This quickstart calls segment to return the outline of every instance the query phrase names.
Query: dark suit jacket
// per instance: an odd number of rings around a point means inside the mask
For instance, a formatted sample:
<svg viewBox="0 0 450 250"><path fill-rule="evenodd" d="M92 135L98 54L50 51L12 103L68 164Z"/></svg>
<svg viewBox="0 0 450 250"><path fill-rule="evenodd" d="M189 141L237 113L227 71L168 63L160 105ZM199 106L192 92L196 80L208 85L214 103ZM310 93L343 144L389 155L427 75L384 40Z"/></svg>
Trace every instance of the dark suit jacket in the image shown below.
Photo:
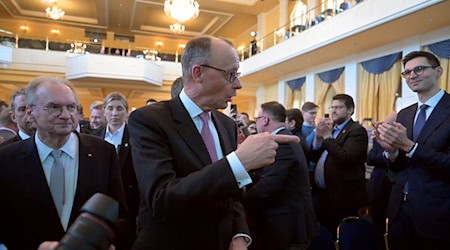
<svg viewBox="0 0 450 250"><path fill-rule="evenodd" d="M373 148L369 151L367 159L367 164L374 167L367 185L369 201L371 202L381 195L384 196L389 196L389 192L388 194L382 193L384 191L383 187L385 180L390 182L387 176L388 170L388 161L383 155L384 150L378 142L374 138L373 143Z"/></svg>
<svg viewBox="0 0 450 250"><path fill-rule="evenodd" d="M318 226L313 209L309 179L308 166L302 149L299 144L280 144L274 163L270 166L253 172L252 177L254 184L249 187L246 194L244 203L248 216L251 221L250 226L252 236L256 236L255 243L259 245L260 249L285 249L295 244L299 245L305 243L313 238L318 232ZM284 129L277 134L293 135L288 130Z"/></svg>
<svg viewBox="0 0 450 250"><path fill-rule="evenodd" d="M411 159L405 156L405 152L400 152L398 157L392 167L396 170L402 171L397 176L391 194L388 211L389 218L393 220L397 217L401 201L404 184L408 181L409 188L408 201L413 212L411 216L415 229L422 235L428 238L433 239L448 240L450 233L450 95L446 93L435 108L430 116L427 120L417 140L418 145L414 154ZM417 103L400 111L397 117L397 121L403 124L407 129L407 134L408 138L412 138L412 129L417 108Z"/></svg>
<svg viewBox="0 0 450 250"><path fill-rule="evenodd" d="M20 136L17 133L17 135L7 140L0 144L0 148L18 141L21 141L22 140Z"/></svg>
<svg viewBox="0 0 450 250"><path fill-rule="evenodd" d="M134 163L140 189L143 199L140 206L139 217L139 225L140 229L134 249L206 249L227 249L234 234L239 233L249 233L242 204L238 200L241 194L226 157L212 164L207 149L198 131L178 96L170 101L161 102L135 110L129 118L129 125ZM212 119L217 129L224 156L236 149L237 128L234 121L218 111L212 111Z"/></svg>
<svg viewBox="0 0 450 250"><path fill-rule="evenodd" d="M328 150L328 155L325 164L325 179L326 187L324 191L320 193L319 202L326 205L330 209L352 209L359 208L367 204L367 195L365 175L365 163L367 155L368 139L367 133L364 127L352 120L350 120L340 133L336 139L329 139L324 141L320 150L312 150L312 159L317 163L324 150Z"/></svg>
<svg viewBox="0 0 450 250"><path fill-rule="evenodd" d="M133 160L131 152L131 147L128 129L128 125L125 125L122 141L120 145L118 154L119 160L119 167L121 172L121 176L123 184L128 211L131 219L131 224L134 228L136 218L138 213L140 198L137 180L133 164ZM102 128L104 129L94 131L92 135L98 136L104 139L106 131L106 128Z"/></svg>
<svg viewBox="0 0 450 250"><path fill-rule="evenodd" d="M0 149L0 160L1 164L0 171L0 241L12 250L36 249L44 241L59 241L65 233L56 210L53 200L39 157L34 137L26 140L11 144ZM79 168L77 186L69 226L76 219L83 204L93 195L98 192L108 195L122 204L120 211L124 212L124 198L119 171L114 148L109 144L95 137L87 135L79 135Z"/></svg>

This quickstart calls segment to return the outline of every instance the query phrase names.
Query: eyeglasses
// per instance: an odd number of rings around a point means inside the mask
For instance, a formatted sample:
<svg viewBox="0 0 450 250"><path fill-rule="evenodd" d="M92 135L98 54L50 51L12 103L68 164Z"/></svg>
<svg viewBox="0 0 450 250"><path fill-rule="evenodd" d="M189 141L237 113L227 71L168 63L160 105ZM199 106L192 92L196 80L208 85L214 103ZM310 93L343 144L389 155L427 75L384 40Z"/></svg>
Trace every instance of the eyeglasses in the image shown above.
<svg viewBox="0 0 450 250"><path fill-rule="evenodd" d="M418 76L422 75L427 68L431 68L434 69L439 66L418 66L411 70L406 70L401 73L402 77L404 77L406 79L410 79L411 77L411 72L414 72L415 75Z"/></svg>
<svg viewBox="0 0 450 250"><path fill-rule="evenodd" d="M58 116L62 113L63 107L65 107L68 113L72 115L78 112L78 106L75 104L64 105L50 104L49 106L44 107L33 105L29 105L32 106L42 108L42 109L47 111L50 115Z"/></svg>
<svg viewBox="0 0 450 250"><path fill-rule="evenodd" d="M267 116L258 116L254 118L256 122L258 119L264 118Z"/></svg>
<svg viewBox="0 0 450 250"><path fill-rule="evenodd" d="M205 67L216 70L221 71L225 73L226 73L226 78L228 82L233 83L236 79L240 77L241 73L233 70L234 71L228 71L221 69L210 66L208 65L202 64L199 66Z"/></svg>
<svg viewBox="0 0 450 250"><path fill-rule="evenodd" d="M341 106L331 106L330 105L329 110L338 110L342 109L346 107L345 105Z"/></svg>

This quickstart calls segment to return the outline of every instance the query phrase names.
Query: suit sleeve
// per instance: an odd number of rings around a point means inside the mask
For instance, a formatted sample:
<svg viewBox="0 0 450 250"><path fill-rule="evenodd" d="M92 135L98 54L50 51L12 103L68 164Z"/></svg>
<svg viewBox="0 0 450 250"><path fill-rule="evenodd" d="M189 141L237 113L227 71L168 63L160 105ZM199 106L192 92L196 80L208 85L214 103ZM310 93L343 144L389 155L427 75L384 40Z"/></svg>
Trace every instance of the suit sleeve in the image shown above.
<svg viewBox="0 0 450 250"><path fill-rule="evenodd" d="M322 149L328 150L328 155L332 156L338 168L346 169L347 168L352 168L356 165L358 165L362 162L365 162L366 156L367 156L368 138L366 130L361 126L353 124L354 127L347 132L347 137L343 145L339 145L337 140L332 139L330 140L325 140L322 145Z"/></svg>
<svg viewBox="0 0 450 250"><path fill-rule="evenodd" d="M132 113L129 120L130 133L135 171L141 193L148 207L152 209L153 216L162 220L194 215L209 214L213 211L221 211L228 210L229 203L227 198L240 196L240 191L227 161L225 157L219 161L204 167L198 159L194 157L187 146L182 147L186 144L173 128L168 128L172 118L167 117L170 112L166 109L157 111L146 109L139 109Z"/></svg>

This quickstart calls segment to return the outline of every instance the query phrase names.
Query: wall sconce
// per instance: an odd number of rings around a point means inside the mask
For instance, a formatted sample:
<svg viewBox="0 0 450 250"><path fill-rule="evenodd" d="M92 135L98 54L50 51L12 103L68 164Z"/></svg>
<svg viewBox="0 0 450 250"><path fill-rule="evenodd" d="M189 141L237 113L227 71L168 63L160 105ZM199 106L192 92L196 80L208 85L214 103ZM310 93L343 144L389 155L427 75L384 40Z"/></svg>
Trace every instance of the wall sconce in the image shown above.
<svg viewBox="0 0 450 250"><path fill-rule="evenodd" d="M22 32L27 32L29 29L30 28L26 25L21 25L20 28L20 30L24 31Z"/></svg>
<svg viewBox="0 0 450 250"><path fill-rule="evenodd" d="M51 33L56 35L60 34L60 31L58 29L54 28L55 29L51 29Z"/></svg>

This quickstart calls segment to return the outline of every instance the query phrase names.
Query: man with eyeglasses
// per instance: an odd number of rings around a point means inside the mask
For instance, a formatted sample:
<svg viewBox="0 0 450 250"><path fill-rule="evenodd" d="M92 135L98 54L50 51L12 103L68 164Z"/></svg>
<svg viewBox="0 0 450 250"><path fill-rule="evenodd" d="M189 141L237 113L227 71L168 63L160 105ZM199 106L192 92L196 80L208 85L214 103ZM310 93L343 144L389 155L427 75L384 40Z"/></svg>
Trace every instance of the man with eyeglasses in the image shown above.
<svg viewBox="0 0 450 250"><path fill-rule="evenodd" d="M114 147L101 139L92 136L80 134L73 132L78 122L77 109L78 100L73 87L69 82L61 78L53 77L39 77L32 80L27 87L26 94L27 107L26 111L37 129L35 134L28 139L13 143L0 149L0 195L2 204L0 208L0 241L11 249L37 249L40 244L45 241L56 241L60 240L68 228L75 220L79 214L81 206L93 195L98 192L108 195L121 203L119 215L123 218L125 212L124 197L116 153Z"/></svg>
<svg viewBox="0 0 450 250"><path fill-rule="evenodd" d="M311 157L316 163L314 175L314 180L316 188L315 197L317 204L316 213L318 217L318 221L332 233L336 237L336 227L345 217L352 216L357 216L359 209L367 204L367 195L365 175L365 163L367 155L368 139L366 130L357 122L353 121L351 117L354 112L354 102L351 96L344 94L338 94L333 97L332 105L330 108L331 119L327 118L320 119L316 128L316 135L313 144Z"/></svg>
<svg viewBox="0 0 450 250"><path fill-rule="evenodd" d="M438 81L444 71L437 57L428 52L414 51L404 57L403 62L404 70L402 74L410 89L418 94L418 102L400 111L394 123L383 123L377 126L376 133L376 139L385 150L384 155L392 169L398 171L392 190L388 208L389 224L389 241L390 249L447 249L450 245L450 107L450 95L440 88Z"/></svg>
<svg viewBox="0 0 450 250"><path fill-rule="evenodd" d="M181 61L182 69L183 89L179 95L168 101L163 101L135 110L129 117L129 127L134 165L142 198L140 206L138 225L139 231L133 249L190 249L205 250L246 249L251 242L245 216L245 212L240 201L246 185L253 181L246 171L267 166L273 163L279 142L299 142L297 137L285 135L273 135L266 133L249 136L237 149L237 127L233 120L216 109L225 109L238 89L243 88L239 79L239 58L231 43L227 40L208 36L203 36L190 40L184 49Z"/></svg>

